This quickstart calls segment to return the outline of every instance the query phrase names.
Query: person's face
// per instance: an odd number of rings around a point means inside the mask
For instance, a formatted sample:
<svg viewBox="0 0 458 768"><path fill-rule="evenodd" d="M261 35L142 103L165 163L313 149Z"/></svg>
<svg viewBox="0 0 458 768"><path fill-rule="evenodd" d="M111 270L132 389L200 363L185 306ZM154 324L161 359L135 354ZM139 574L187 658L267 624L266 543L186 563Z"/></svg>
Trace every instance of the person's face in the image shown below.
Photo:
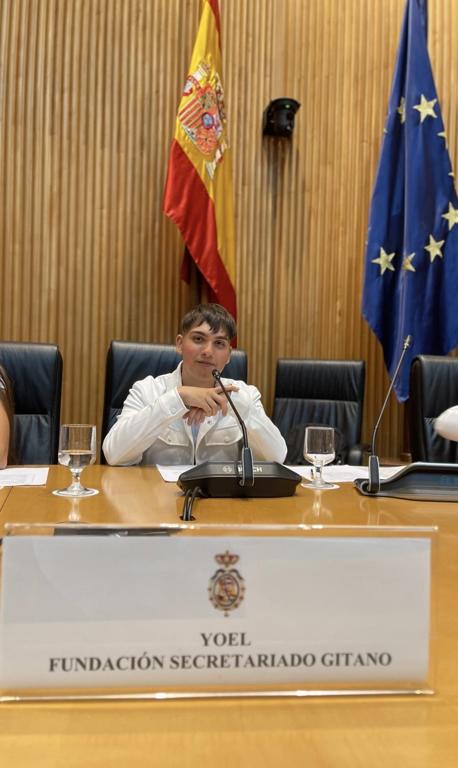
<svg viewBox="0 0 458 768"><path fill-rule="evenodd" d="M212 370L216 368L220 373L230 358L231 350L230 341L226 331L222 328L215 332L211 330L209 324L205 322L182 335L178 334L176 341L176 349L183 357L182 378L184 383L192 382L196 385L213 386Z"/></svg>

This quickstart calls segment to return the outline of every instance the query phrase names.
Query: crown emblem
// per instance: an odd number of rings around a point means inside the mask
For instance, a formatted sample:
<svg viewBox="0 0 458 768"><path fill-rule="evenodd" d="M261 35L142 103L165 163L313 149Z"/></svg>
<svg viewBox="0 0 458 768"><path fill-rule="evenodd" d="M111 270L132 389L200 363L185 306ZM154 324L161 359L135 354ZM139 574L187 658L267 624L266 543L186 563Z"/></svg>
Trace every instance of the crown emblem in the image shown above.
<svg viewBox="0 0 458 768"><path fill-rule="evenodd" d="M225 568L229 568L229 566L234 565L238 562L240 556L230 553L227 549L226 552L222 554L217 554L215 557L216 562L220 565L224 566Z"/></svg>

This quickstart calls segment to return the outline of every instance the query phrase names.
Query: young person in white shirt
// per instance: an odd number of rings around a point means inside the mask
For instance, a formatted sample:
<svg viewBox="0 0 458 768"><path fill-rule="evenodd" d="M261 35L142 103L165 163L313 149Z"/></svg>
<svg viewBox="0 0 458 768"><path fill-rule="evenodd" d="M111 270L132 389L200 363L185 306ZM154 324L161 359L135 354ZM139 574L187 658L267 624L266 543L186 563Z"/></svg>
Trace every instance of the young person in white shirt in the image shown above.
<svg viewBox="0 0 458 768"><path fill-rule="evenodd" d="M207 461L234 461L240 458L242 435L240 427L220 387L216 385L212 373L215 368L221 373L229 361L231 353L231 341L236 335L236 325L232 316L219 304L200 304L185 315L176 339L176 349L182 356L182 361L174 372L157 377L150 376L133 384L120 415L103 442L103 451L109 464L119 465L148 464L181 465L197 464ZM282 462L286 458L287 447L282 435L265 413L259 392L254 386L238 381L223 378L223 382L246 425L249 443L255 459Z"/></svg>

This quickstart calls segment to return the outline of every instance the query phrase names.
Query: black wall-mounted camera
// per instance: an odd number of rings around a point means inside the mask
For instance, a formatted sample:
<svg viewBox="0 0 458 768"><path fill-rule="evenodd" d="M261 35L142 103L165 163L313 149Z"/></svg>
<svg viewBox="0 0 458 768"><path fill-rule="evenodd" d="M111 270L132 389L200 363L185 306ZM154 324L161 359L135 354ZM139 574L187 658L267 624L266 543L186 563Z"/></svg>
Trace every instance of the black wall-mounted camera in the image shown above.
<svg viewBox="0 0 458 768"><path fill-rule="evenodd" d="M278 137L289 137L293 134L295 115L301 104L294 99L282 97L272 100L263 112L263 134Z"/></svg>

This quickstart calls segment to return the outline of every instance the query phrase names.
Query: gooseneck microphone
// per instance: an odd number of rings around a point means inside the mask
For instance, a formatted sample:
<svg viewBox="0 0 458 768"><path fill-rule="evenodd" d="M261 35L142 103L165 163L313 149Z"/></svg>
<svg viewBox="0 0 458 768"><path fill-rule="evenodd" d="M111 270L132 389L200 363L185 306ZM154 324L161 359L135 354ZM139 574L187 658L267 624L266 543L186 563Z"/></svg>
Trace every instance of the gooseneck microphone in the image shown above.
<svg viewBox="0 0 458 768"><path fill-rule="evenodd" d="M229 393L226 389L222 381L220 373L217 369L213 369L212 374L216 382L221 389L229 403L231 408L234 413L241 428L242 432L243 447L241 457L241 478L239 482L241 486L247 486L252 487L254 484L254 472L252 451L249 446L246 426L238 411L235 406Z"/></svg>
<svg viewBox="0 0 458 768"><path fill-rule="evenodd" d="M213 370L212 374L235 415L242 432L243 442L241 461L206 461L191 468L180 474L177 484L185 494L182 519L188 521L193 519L192 512L195 501L199 497L230 498L270 498L292 496L301 480L301 476L287 467L276 461L258 461L254 464L251 450L249 446L246 426L222 381L218 370Z"/></svg>
<svg viewBox="0 0 458 768"><path fill-rule="evenodd" d="M369 478L367 487L367 491L371 494L377 494L380 490L379 458L376 454L376 440L378 429L395 383L407 351L412 343L412 336L408 335L405 339L403 344L403 348L389 387L372 434L371 451L369 458L368 475Z"/></svg>

